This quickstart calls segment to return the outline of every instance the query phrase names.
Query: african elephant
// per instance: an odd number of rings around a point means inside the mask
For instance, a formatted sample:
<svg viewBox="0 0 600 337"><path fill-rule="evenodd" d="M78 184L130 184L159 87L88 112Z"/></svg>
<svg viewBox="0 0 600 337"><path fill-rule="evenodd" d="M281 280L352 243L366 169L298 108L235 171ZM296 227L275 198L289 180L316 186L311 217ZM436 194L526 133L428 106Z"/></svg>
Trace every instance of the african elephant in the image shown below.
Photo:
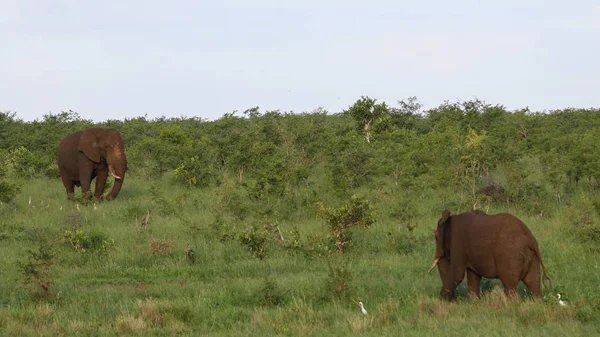
<svg viewBox="0 0 600 337"><path fill-rule="evenodd" d="M91 186L91 181L96 177L95 198L100 199L109 174L115 178L113 188L105 199L110 200L116 198L122 186L127 168L127 162L124 149L124 142L118 130L102 128L89 128L66 136L59 145L57 162L61 178L66 190L68 199L71 199L74 192L74 186L81 186L83 194L87 196Z"/></svg>
<svg viewBox="0 0 600 337"><path fill-rule="evenodd" d="M538 244L532 233L524 223L516 217L507 213L489 215L481 211L476 210L451 216L449 211L445 209L435 231L436 249L436 255L435 260L429 271L433 270L437 265L442 281L442 287L440 291L441 300L454 300L454 291L463 280L466 272L469 298L479 297L481 277L500 279L504 287L505 294L510 295L515 293L519 281L523 281L533 296L537 298L541 298L540 279L540 264L543 269L545 280L549 280L539 251Z"/></svg>

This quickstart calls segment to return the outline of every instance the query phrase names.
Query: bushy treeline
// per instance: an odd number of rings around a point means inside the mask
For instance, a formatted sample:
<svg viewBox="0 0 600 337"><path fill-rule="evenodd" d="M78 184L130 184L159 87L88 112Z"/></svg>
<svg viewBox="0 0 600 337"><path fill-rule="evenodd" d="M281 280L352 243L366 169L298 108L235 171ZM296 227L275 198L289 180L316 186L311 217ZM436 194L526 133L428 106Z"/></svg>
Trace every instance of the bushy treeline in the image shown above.
<svg viewBox="0 0 600 337"><path fill-rule="evenodd" d="M102 330L112 332L199 331L231 333L234 329L280 331L281 321L296 334L344 329L359 321L361 335L365 328L438 331L440 326L464 327L464 317L489 317L482 329L517 329L551 323L562 329L587 329L598 322L600 304L591 255L599 253L600 231L600 114L598 109L568 109L545 112L515 111L478 101L446 103L425 111L414 97L398 102L395 107L363 96L341 113L332 114L321 109L299 114L250 108L242 113L229 113L214 121L191 118L137 118L94 123L71 111L45 115L41 121L23 122L13 113L0 113L0 220L0 237L4 245L5 278L0 280L6 331L18 331L30 326L31 317L53 317L36 323L33 328L90 333ZM508 211L522 218L537 236L555 288L545 290L545 304L527 303L510 306L504 297L488 297L472 306L438 304L439 277L425 273L433 257L433 230L443 207L455 214L475 207L491 213ZM125 139L129 173L116 202L90 204L82 198L69 202L59 181L56 157L59 142L68 134L93 126L117 128ZM555 303L557 292L572 295L573 304L565 308ZM18 274L35 303L13 286ZM355 303L364 300L371 316L363 316ZM481 287L490 291L494 283L485 279ZM139 308L142 298L150 309ZM457 309L459 316L446 314Z"/></svg>
<svg viewBox="0 0 600 337"><path fill-rule="evenodd" d="M70 111L46 115L40 120L25 123L13 113L0 113L0 176L10 172L23 177L44 175L59 177L55 162L58 144L69 133L91 126L118 128L125 140L129 167L133 174L143 175L151 179L166 174L189 187L221 184L224 179L235 179L244 186L252 199L272 201L290 194L297 188L315 182L340 196L347 196L359 187L378 187L387 180L398 191L414 191L435 190L443 202L459 199L463 204L476 208L491 202L523 205L533 212L543 212L552 207L548 200L559 202L578 186L596 190L600 181L600 109L568 109L545 112L532 112L526 109L511 112L499 105L490 105L478 100L452 103L447 102L425 111L414 97L401 101L394 108L363 96L344 112L332 114L320 109L307 113L296 114L278 111L261 112L258 107L239 113L229 113L212 122L196 118L137 118L96 123L80 118L77 113Z"/></svg>

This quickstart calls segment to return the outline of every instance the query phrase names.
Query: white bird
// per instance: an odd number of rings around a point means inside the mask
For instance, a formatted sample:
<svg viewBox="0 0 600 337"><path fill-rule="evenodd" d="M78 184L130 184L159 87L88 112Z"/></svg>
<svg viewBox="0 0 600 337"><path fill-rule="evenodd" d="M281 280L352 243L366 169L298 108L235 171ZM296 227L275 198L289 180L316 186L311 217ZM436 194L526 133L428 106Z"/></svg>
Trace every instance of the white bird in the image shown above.
<svg viewBox="0 0 600 337"><path fill-rule="evenodd" d="M361 310L361 312L365 315L367 315L367 311L364 307L363 303L361 301L357 302L359 303Z"/></svg>
<svg viewBox="0 0 600 337"><path fill-rule="evenodd" d="M79 212L80 209L79 204L76 204L76 207Z"/></svg>
<svg viewBox="0 0 600 337"><path fill-rule="evenodd" d="M564 306L568 305L563 301L561 299L561 295L560 293L558 294L557 295L559 305Z"/></svg>
<svg viewBox="0 0 600 337"><path fill-rule="evenodd" d="M93 205L94 210L97 210L97 207L95 202Z"/></svg>
<svg viewBox="0 0 600 337"><path fill-rule="evenodd" d="M29 205L31 205L31 196L29 196Z"/></svg>

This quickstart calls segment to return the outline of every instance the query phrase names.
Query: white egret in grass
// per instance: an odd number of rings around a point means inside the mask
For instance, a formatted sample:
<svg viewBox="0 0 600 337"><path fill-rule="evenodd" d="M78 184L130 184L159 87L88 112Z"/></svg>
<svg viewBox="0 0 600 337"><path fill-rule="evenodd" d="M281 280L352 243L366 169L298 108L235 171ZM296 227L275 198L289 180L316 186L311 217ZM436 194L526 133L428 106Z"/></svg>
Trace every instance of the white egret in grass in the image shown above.
<svg viewBox="0 0 600 337"><path fill-rule="evenodd" d="M28 202L30 206L32 202L31 196L29 196L29 201Z"/></svg>
<svg viewBox="0 0 600 337"><path fill-rule="evenodd" d="M361 312L366 315L367 315L367 311L364 307L363 303L360 301L358 302L361 309Z"/></svg>
<svg viewBox="0 0 600 337"><path fill-rule="evenodd" d="M561 295L559 292L557 295L559 305L564 306L568 305L566 303L566 301L565 303L562 299L561 301Z"/></svg>

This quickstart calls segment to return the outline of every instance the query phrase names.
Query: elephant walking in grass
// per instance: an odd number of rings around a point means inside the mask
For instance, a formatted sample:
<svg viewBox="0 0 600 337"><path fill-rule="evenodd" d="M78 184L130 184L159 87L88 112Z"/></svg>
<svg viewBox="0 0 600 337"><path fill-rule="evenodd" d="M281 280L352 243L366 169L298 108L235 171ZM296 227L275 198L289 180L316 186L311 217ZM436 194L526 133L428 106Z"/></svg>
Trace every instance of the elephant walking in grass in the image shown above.
<svg viewBox="0 0 600 337"><path fill-rule="evenodd" d="M81 186L83 195L87 196L90 190L92 179L96 179L94 196L98 201L101 197L109 174L115 178L112 190L106 197L107 201L117 197L122 186L127 168L127 162L124 149L124 142L118 130L102 128L89 128L85 130L76 132L65 137L59 145L57 162L61 178L67 193L67 198L71 199L74 192L74 186Z"/></svg>
<svg viewBox="0 0 600 337"><path fill-rule="evenodd" d="M446 209L440 218L435 232L436 250L435 260L429 272L437 266L442 280L442 287L440 291L441 300L454 300L454 291L463 280L466 272L469 298L480 297L480 277L491 278L498 278L503 283L505 295L513 295L516 291L519 281L523 282L535 298L541 298L540 277L540 265L544 273L544 279L549 281L540 253L537 241L527 226L515 216L506 213L490 215L478 210L452 215Z"/></svg>

